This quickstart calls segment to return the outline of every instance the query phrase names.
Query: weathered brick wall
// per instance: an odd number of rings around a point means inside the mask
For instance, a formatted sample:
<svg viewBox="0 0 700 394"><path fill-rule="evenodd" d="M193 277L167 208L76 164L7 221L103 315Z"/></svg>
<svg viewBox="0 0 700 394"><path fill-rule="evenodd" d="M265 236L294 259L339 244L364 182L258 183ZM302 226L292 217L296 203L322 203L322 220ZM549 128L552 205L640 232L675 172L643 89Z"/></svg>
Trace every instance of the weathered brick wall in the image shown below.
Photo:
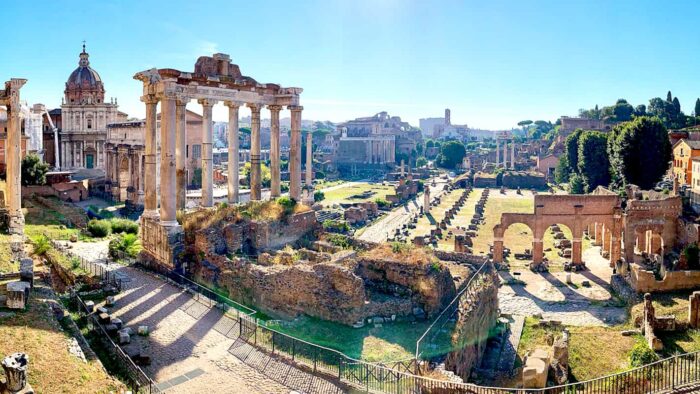
<svg viewBox="0 0 700 394"><path fill-rule="evenodd" d="M700 226L696 223L688 220L681 217L677 221L677 244L684 246L693 243L698 243L700 240L699 228Z"/></svg>
<svg viewBox="0 0 700 394"><path fill-rule="evenodd" d="M667 271L662 280L656 280L653 272L642 269L638 264L630 264L630 272L629 279L631 285L637 293L668 292L677 290L694 289L700 287L700 271Z"/></svg>
<svg viewBox="0 0 700 394"><path fill-rule="evenodd" d="M498 276L493 270L484 276L479 283L478 290L473 292L469 291L470 296L464 296L460 299L455 332L452 336L453 340L453 347L459 349L448 353L445 363L446 368L454 372L464 380L468 379L473 368L477 367L481 362L491 330L496 325L499 314L498 303Z"/></svg>

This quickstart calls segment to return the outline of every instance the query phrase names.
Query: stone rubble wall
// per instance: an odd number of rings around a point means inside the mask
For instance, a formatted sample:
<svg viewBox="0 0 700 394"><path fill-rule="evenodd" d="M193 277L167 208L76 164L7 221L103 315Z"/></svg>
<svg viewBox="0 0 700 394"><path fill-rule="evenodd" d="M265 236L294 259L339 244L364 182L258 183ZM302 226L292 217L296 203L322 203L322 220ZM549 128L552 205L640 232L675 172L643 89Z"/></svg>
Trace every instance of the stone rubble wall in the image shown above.
<svg viewBox="0 0 700 394"><path fill-rule="evenodd" d="M679 271L666 271L662 280L657 280L653 272L645 269L634 263L630 265L630 272L628 278L631 285L637 293L667 292L688 289L695 289L700 287L700 271L685 270Z"/></svg>
<svg viewBox="0 0 700 394"><path fill-rule="evenodd" d="M482 275L482 278L474 279L481 281L472 289L468 290L460 300L458 310L457 319L453 341L458 341L457 345L460 349L448 353L445 363L446 368L454 372L466 381L469 377L473 368L477 367L481 362L491 330L495 327L499 315L498 298L498 286L499 280L495 270L491 269L490 271Z"/></svg>

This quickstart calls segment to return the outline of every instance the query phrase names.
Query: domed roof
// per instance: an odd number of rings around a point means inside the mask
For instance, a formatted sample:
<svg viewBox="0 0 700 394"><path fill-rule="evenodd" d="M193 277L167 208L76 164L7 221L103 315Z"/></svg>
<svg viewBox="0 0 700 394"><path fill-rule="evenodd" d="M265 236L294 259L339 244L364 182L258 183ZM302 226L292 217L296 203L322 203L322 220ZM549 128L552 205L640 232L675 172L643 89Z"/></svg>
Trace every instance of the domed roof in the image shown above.
<svg viewBox="0 0 700 394"><path fill-rule="evenodd" d="M89 54L85 52L85 47L83 44L83 52L80 54L79 67L73 71L67 81L67 85L73 84L82 87L93 87L97 88L98 83L102 82L98 73L89 66Z"/></svg>

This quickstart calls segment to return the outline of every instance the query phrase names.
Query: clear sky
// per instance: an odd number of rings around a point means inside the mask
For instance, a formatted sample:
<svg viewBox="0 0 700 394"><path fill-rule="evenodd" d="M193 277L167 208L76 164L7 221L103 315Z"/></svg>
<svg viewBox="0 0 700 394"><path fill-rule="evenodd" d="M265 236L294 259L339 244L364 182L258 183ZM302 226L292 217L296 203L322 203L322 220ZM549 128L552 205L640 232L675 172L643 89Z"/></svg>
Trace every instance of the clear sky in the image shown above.
<svg viewBox="0 0 700 394"><path fill-rule="evenodd" d="M689 115L700 92L700 56L697 43L700 38L700 1L593 0L513 1L419 1L401 0L167 1L5 1L0 9L3 42L0 59L0 80L18 77L30 79L22 92L24 100L59 106L66 79L77 65L82 40L86 40L92 66L101 74L108 96L117 97L121 110L140 118L145 112L139 100L141 83L132 79L133 73L153 67L192 70L196 57L217 52L228 53L244 73L260 81L304 88L302 99L305 119L341 121L385 110L418 126L418 118L441 116L445 107L451 108L453 122L483 128L509 128L522 119L554 120L561 115L577 115L578 108L609 105L622 96L636 106L671 90ZM225 108L219 105L214 120L225 120ZM195 102L187 108L201 111Z"/></svg>

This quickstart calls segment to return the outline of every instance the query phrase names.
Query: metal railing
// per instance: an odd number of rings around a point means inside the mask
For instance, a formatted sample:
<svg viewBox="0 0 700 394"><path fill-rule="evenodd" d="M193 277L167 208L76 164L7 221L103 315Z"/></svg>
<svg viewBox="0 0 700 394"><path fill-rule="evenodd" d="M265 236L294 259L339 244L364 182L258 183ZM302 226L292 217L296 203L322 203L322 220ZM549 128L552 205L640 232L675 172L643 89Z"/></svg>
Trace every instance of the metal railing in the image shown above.
<svg viewBox="0 0 700 394"><path fill-rule="evenodd" d="M436 338L447 324L453 321L455 315L459 310L460 302L465 298L471 297L477 289L479 281L487 275L493 275L494 269L493 264L487 260L477 270L463 287L460 291L431 324L416 342L415 356L416 360L421 360L425 347L433 344Z"/></svg>
<svg viewBox="0 0 700 394"><path fill-rule="evenodd" d="M75 253L74 253L63 244L54 240L50 240L52 247L72 259L78 261L81 268L92 276L98 277L103 281L115 287L117 291L121 291L123 284L122 279L118 277L115 270L108 269L105 265L107 263L98 263L87 259ZM104 260L108 262L109 260L105 258Z"/></svg>
<svg viewBox="0 0 700 394"><path fill-rule="evenodd" d="M127 384L135 393L156 394L161 394L162 392L157 386L155 382L148 377L138 365L113 341L108 333L99 321L94 312L90 312L85 303L75 291L71 291L70 295L72 300L76 302L79 315L83 318L87 319L87 327L90 332L95 332L105 346L112 357L125 372L128 380Z"/></svg>
<svg viewBox="0 0 700 394"><path fill-rule="evenodd" d="M251 316L256 315L257 311L244 305L230 299L181 275L171 270L165 277L172 283L188 292L195 300L210 308L216 308L222 311L223 314L233 315L234 319L240 316Z"/></svg>

